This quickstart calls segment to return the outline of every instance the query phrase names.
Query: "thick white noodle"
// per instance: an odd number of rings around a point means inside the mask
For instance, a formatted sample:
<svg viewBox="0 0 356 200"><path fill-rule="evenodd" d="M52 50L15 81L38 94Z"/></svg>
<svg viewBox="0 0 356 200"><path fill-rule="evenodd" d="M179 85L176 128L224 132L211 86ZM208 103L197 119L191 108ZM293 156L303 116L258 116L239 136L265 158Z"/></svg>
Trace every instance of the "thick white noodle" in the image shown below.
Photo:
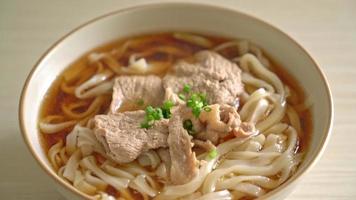
<svg viewBox="0 0 356 200"><path fill-rule="evenodd" d="M202 190L203 194L215 191L217 182L220 178L226 174L229 174L233 172L236 173L247 175L252 175L271 176L276 174L292 159L290 155L286 154L281 156L275 160L272 164L265 166L238 165L232 166L228 168L218 169L214 170L206 179L203 186Z"/></svg>
<svg viewBox="0 0 356 200"><path fill-rule="evenodd" d="M62 163L67 163L68 159L69 159L66 153L66 149L64 148L62 148L59 153L59 157L60 157Z"/></svg>
<svg viewBox="0 0 356 200"><path fill-rule="evenodd" d="M255 124L264 118L264 117L269 105L269 102L265 99L260 99L257 103L253 111L252 112L248 117L247 121Z"/></svg>
<svg viewBox="0 0 356 200"><path fill-rule="evenodd" d="M233 166L236 165L243 165L260 166L264 166L269 164L273 161L271 159L259 158L254 158L256 159L248 160L237 160L239 159L233 160L227 159L223 161L221 165L216 169L219 169L228 168Z"/></svg>
<svg viewBox="0 0 356 200"><path fill-rule="evenodd" d="M67 153L71 155L77 148L80 148L82 152L83 157L90 155L93 151L100 153L102 156L106 157L105 151L98 141L95 137L93 132L94 131L88 128L80 126L82 125L77 124L69 134L67 135L66 140L66 149Z"/></svg>
<svg viewBox="0 0 356 200"><path fill-rule="evenodd" d="M110 174L114 176L126 178L131 180L135 178L135 176L133 176L133 175L129 173L124 170L123 170L118 167L114 167L108 164L105 164L101 167L103 167L103 170Z"/></svg>
<svg viewBox="0 0 356 200"><path fill-rule="evenodd" d="M218 154L217 155L214 159L208 159L208 161L201 161L202 163L200 167L197 175L189 182L183 185L169 186L164 187L163 190L160 195L159 195L154 199L156 200L167 199L173 199L181 197L192 193L198 189L202 184L205 180L207 175L212 171L214 166L216 165L216 161L221 157L235 148L247 141L251 136L250 137L244 138L236 138L223 143L219 145L218 145L216 149Z"/></svg>
<svg viewBox="0 0 356 200"><path fill-rule="evenodd" d="M105 81L107 80L112 76L112 72L105 72L100 74L96 74L86 81L80 85L75 89L75 96L80 99L83 99L93 97L107 92L111 90L113 85L113 81Z"/></svg>
<svg viewBox="0 0 356 200"><path fill-rule="evenodd" d="M84 172L84 177L86 181L90 184L94 186L100 190L105 190L108 185L106 182L92 175L92 172L89 170L88 170Z"/></svg>
<svg viewBox="0 0 356 200"><path fill-rule="evenodd" d="M91 156L88 156L80 161L80 166L91 171L97 176L115 188L115 189L120 190L128 187L129 181L129 179L116 177L110 175L105 172L97 166L95 162L95 158Z"/></svg>
<svg viewBox="0 0 356 200"><path fill-rule="evenodd" d="M58 132L64 129L72 126L78 122L74 120L70 120L72 121L68 121L59 123L53 123L39 122L39 127L42 133L49 134L57 133Z"/></svg>
<svg viewBox="0 0 356 200"><path fill-rule="evenodd" d="M143 58L137 59L135 54L132 54L129 59L129 63L130 65L126 68L129 68L135 71L142 72L148 71L147 70L148 66L149 66L145 59Z"/></svg>
<svg viewBox="0 0 356 200"><path fill-rule="evenodd" d="M243 84L251 85L257 88L262 88L266 89L269 93L273 93L275 92L274 88L270 84L265 81L261 79L256 78L250 74L246 72L243 72L241 76Z"/></svg>
<svg viewBox="0 0 356 200"><path fill-rule="evenodd" d="M278 123L274 125L268 129L262 132L264 135L268 135L272 133L277 134L281 133L285 131L289 128L289 125L285 123Z"/></svg>
<svg viewBox="0 0 356 200"><path fill-rule="evenodd" d="M261 148L264 144L266 138L265 137L263 134L260 134L256 136L251 138L251 139L247 141L243 144L235 148L234 149L234 150L230 152L227 156L232 153L234 152L249 151L257 152L261 150ZM249 149L251 150L246 150ZM257 147L254 147L255 146Z"/></svg>
<svg viewBox="0 0 356 200"><path fill-rule="evenodd" d="M262 144L257 141L252 141L248 142L248 145L247 145L245 150L248 151L252 151L257 152L261 150L262 148Z"/></svg>
<svg viewBox="0 0 356 200"><path fill-rule="evenodd" d="M234 190L247 194L248 196L259 197L265 194L266 193L265 190L258 186L250 183L238 183L234 188Z"/></svg>
<svg viewBox="0 0 356 200"><path fill-rule="evenodd" d="M252 93L247 100L247 102L243 105L241 110L239 113L242 121L246 121L249 115L249 113L251 113L256 103L257 102L261 99L266 97L270 95L270 93L266 92L266 90L262 88L260 88Z"/></svg>
<svg viewBox="0 0 356 200"><path fill-rule="evenodd" d="M74 181L75 175L75 173L79 165L79 162L81 158L81 152L78 150L77 149L71 156L65 166L65 168L63 174L64 177L71 181Z"/></svg>
<svg viewBox="0 0 356 200"><path fill-rule="evenodd" d="M278 96L270 96L273 101L274 104L274 108L267 118L266 118L262 121L256 124L256 129L262 132L274 125L282 120L285 114L286 107L286 103L282 101L280 101L280 97Z"/></svg>
<svg viewBox="0 0 356 200"><path fill-rule="evenodd" d="M76 88L76 96L81 99L89 98L101 95L102 94L104 94L112 90L113 85L113 81L107 81L95 87L84 92L84 90L78 90L78 93Z"/></svg>
<svg viewBox="0 0 356 200"><path fill-rule="evenodd" d="M103 147L96 138L94 134L93 130L90 129L85 127L79 127L79 131L77 141L77 146L80 147L84 156L90 155L92 151L94 151L100 154L104 157L107 158L107 156ZM87 146L91 147L89 152L84 152L82 147L89 147Z"/></svg>
<svg viewBox="0 0 356 200"><path fill-rule="evenodd" d="M208 48L212 47L213 44L212 43L209 39L206 38L201 36L188 33L177 33L179 32L173 34L173 36L174 38L185 41L191 43L196 44L200 46Z"/></svg>
<svg viewBox="0 0 356 200"><path fill-rule="evenodd" d="M250 48L250 52L255 55L256 55L257 58L263 65L264 66L268 68L270 67L270 63L268 59L264 56L262 50L256 46L255 45L251 45Z"/></svg>
<svg viewBox="0 0 356 200"><path fill-rule="evenodd" d="M270 158L272 159L276 157L281 155L281 153L273 152L261 152L243 151L239 151L237 152L232 152L227 155L227 158L230 159L246 159L261 158Z"/></svg>
<svg viewBox="0 0 356 200"><path fill-rule="evenodd" d="M88 56L88 59L90 63L98 62L100 60L106 56L106 54L104 53L100 53L92 52L94 53L90 53Z"/></svg>
<svg viewBox="0 0 356 200"><path fill-rule="evenodd" d="M226 42L217 46L212 50L216 51L220 51L224 49L232 47L236 47L239 55L241 55L245 54L249 52L249 42L245 40L241 40L243 41L232 41Z"/></svg>
<svg viewBox="0 0 356 200"><path fill-rule="evenodd" d="M262 152L273 152L282 153L285 149L285 140L287 139L285 135L277 134L269 134L267 137L264 146L264 150L263 148Z"/></svg>
<svg viewBox="0 0 356 200"><path fill-rule="evenodd" d="M197 200L232 200L232 196L230 192L226 189L221 191L209 193L202 196L196 199Z"/></svg>
<svg viewBox="0 0 356 200"><path fill-rule="evenodd" d="M246 54L242 56L240 63L242 68L247 68L251 71L255 73L258 77L268 82L273 85L278 94L280 94L282 98L282 103L285 99L285 95L284 86L282 82L278 77L277 75L270 71L265 67L261 64L261 63L254 55L250 54Z"/></svg>
<svg viewBox="0 0 356 200"><path fill-rule="evenodd" d="M253 175L249 176L243 175L239 175L241 176L235 176L230 178L224 179L224 180L217 183L216 188L217 190L226 189L233 189L235 188L237 184L244 182L249 182L260 185L261 186L268 189L272 189L278 186L278 181L276 181L270 178L263 176Z"/></svg>
<svg viewBox="0 0 356 200"><path fill-rule="evenodd" d="M138 191L143 194L147 194L148 196L153 197L157 195L155 194L159 193L149 185L146 180L146 175L138 175L136 178L129 183L129 186L134 189Z"/></svg>
<svg viewBox="0 0 356 200"><path fill-rule="evenodd" d="M60 161L59 158L59 154L61 150L63 145L63 141L62 140L60 141L51 147L48 152L48 156L51 163L55 170L58 170L59 168Z"/></svg>
<svg viewBox="0 0 356 200"><path fill-rule="evenodd" d="M270 176L274 175L279 172L284 168L289 166L293 162L294 158L294 150L297 143L297 133L293 127L290 127L285 131L288 137L288 147L283 154L274 160L271 164L263 166L248 165L244 164L239 164L226 168L221 169L217 169L210 173L207 177L204 183L202 190L204 194L215 191L218 180L222 177L228 174L233 173L238 173L244 175L249 175Z"/></svg>
<svg viewBox="0 0 356 200"><path fill-rule="evenodd" d="M207 162L203 161L202 160L203 163L199 169L199 170L197 174L191 181L183 185L167 186L164 187L162 192L157 196L156 196L155 200L175 199L192 193L198 189L201 185L203 182L205 178L212 170L216 160L214 159Z"/></svg>
<svg viewBox="0 0 356 200"><path fill-rule="evenodd" d="M125 167L123 168L122 169L131 174L134 176L140 175L143 174L149 176L154 175L153 173L148 171L144 168L139 165L140 164L134 163L133 162L131 163L125 164Z"/></svg>
<svg viewBox="0 0 356 200"><path fill-rule="evenodd" d="M89 183L85 181L85 179L81 171L77 170L74 172L75 176L74 174L73 186L79 190L85 193L90 195L94 195L97 191L97 188Z"/></svg>

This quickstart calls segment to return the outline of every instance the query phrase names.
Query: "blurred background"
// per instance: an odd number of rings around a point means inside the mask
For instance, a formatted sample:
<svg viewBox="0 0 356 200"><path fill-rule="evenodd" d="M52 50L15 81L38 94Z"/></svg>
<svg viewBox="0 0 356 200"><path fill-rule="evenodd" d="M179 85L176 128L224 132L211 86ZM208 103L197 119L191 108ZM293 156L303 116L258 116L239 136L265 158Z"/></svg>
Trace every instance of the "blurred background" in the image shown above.
<svg viewBox="0 0 356 200"><path fill-rule="evenodd" d="M329 81L333 93L335 109L335 117L333 133L326 151L321 159L313 169L305 176L292 195L287 199L294 200L311 200L320 199L331 200L335 199L350 200L356 199L356 116L356 0L324 0L302 1L295 0L289 1L280 0L260 1L256 0L242 1L233 0L207 1L194 1L188 2L200 2L233 8L253 15L276 26L294 38L309 51L312 56L319 62ZM50 46L62 36L79 25L93 18L118 9L140 4L156 2L164 2L159 0L140 1L116 0L96 1L92 0L58 1L30 0L0 0L0 121L0 199L15 199L42 200L49 199L60 200L64 199L53 188L49 179L41 170L29 153L23 141L19 130L17 117L19 96L26 77L37 60Z"/></svg>

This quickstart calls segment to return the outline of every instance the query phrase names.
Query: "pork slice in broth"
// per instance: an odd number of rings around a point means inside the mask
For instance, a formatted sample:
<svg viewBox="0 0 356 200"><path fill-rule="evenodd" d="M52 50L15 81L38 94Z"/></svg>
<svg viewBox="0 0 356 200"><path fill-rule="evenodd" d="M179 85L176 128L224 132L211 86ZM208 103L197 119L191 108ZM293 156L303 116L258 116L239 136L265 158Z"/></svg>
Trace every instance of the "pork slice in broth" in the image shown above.
<svg viewBox="0 0 356 200"><path fill-rule="evenodd" d="M131 104L135 105L135 103L141 102L141 104L156 106L161 105L164 98L164 90L162 85L162 81L160 77L152 75L145 76L120 76L116 79L113 87L113 91L112 102L110 108L110 113L115 113L119 111L120 107L126 103L126 105Z"/></svg>
<svg viewBox="0 0 356 200"><path fill-rule="evenodd" d="M174 65L172 71L163 78L163 86L166 92L177 94L182 91L184 84L189 84L192 91L207 94L207 99L209 104L220 103L234 105L239 94L241 94L243 90L243 85L241 81L241 70L236 64L228 60L216 53L211 51L202 51L194 55L195 61L194 63L189 63L185 61L181 61ZM170 95L166 95L172 100L175 100L174 96Z"/></svg>
<svg viewBox="0 0 356 200"><path fill-rule="evenodd" d="M147 129L141 128L140 124L144 119L145 115L145 111L133 111L127 112L106 115L97 115L94 119L95 124L94 131L97 138L103 145L108 156L118 163L127 163L136 159L140 154L149 150L168 146L167 142L168 132L168 119L163 119L155 122L151 128Z"/></svg>
<svg viewBox="0 0 356 200"><path fill-rule="evenodd" d="M219 138L224 138L228 134L233 131L233 132L237 132L240 126L241 122L240 117L235 108L226 104L214 104L209 106L211 110L208 112L203 110L198 119L203 123L207 125L205 131L201 132L196 135L196 138L203 140L210 140L214 145L218 143Z"/></svg>
<svg viewBox="0 0 356 200"><path fill-rule="evenodd" d="M170 153L168 148L161 148L157 150L156 150L161 160L164 164L166 171L166 175L168 182L170 179L170 177L171 161Z"/></svg>
<svg viewBox="0 0 356 200"><path fill-rule="evenodd" d="M192 152L192 138L184 128L183 123L184 120L191 117L191 111L183 106L179 106L172 116L172 117L169 121L169 134L167 142L168 142L169 149L171 161L170 176L171 182L174 184L183 184L188 182L196 175L197 171L196 160L195 153Z"/></svg>

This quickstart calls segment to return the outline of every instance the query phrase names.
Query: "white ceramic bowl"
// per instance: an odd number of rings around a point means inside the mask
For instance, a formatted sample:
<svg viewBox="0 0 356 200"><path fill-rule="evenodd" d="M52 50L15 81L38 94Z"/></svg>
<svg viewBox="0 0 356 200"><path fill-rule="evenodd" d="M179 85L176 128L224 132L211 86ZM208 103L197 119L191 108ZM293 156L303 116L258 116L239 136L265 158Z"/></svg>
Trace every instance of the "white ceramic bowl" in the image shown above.
<svg viewBox="0 0 356 200"><path fill-rule="evenodd" d="M165 3L144 5L117 11L95 19L75 29L52 46L37 63L27 79L21 96L19 118L24 139L33 155L43 169L52 179L61 193L69 199L84 199L88 197L58 177L51 168L44 151L41 147L37 123L41 103L47 90L59 74L72 62L89 50L93 48L119 38L143 33L176 30L207 33L236 38L244 38L262 47L273 59L279 63L291 74L296 78L304 89L312 105L313 127L309 149L303 162L295 174L285 183L265 196L266 199L282 199L288 195L295 184L307 170L313 166L320 156L325 148L332 124L333 114L332 100L328 84L320 68L310 55L296 42L286 34L271 25L256 18L230 9L198 4L176 3Z"/></svg>

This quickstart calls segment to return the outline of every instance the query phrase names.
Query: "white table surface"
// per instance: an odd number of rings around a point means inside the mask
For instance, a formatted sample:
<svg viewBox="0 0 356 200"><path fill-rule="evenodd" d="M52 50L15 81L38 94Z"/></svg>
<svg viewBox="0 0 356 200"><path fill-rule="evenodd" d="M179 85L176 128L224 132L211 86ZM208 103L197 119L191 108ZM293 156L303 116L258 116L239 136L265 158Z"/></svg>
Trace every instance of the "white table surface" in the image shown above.
<svg viewBox="0 0 356 200"><path fill-rule="evenodd" d="M332 89L335 108L335 117L333 133L326 151L315 167L308 173L288 199L293 200L301 199L306 200L324 199L329 200L351 200L356 199L356 36L356 1L327 0L301 1L294 0L290 1L281 0L263 1L254 0L244 1L211 1L214 5L218 3L250 13L272 23L292 36L310 52L321 65L323 70L326 74ZM84 0L51 1L29 0L0 0L0 128L0 199L17 199L40 200L49 199L64 200L48 182L49 180L32 158L23 142L19 129L17 116L19 95L25 79L31 68L44 51L60 37L78 25L99 15L124 7L145 2L157 2L155 1L118 1L108 0L104 1Z"/></svg>

